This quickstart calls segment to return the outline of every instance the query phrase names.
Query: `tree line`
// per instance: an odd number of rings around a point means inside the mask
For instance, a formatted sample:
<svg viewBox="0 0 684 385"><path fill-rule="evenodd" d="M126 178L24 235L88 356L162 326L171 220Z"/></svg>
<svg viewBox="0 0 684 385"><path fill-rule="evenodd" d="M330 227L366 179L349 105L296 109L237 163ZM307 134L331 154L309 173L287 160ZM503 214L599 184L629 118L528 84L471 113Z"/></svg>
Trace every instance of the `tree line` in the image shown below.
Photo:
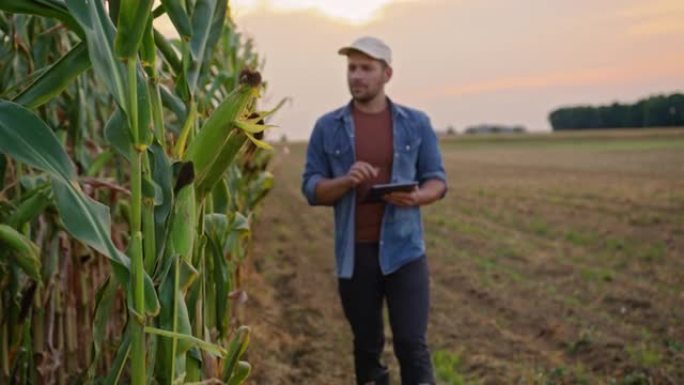
<svg viewBox="0 0 684 385"><path fill-rule="evenodd" d="M552 111L548 117L554 131L565 130L598 129L629 128L668 127L684 126L684 93L675 93L671 95L658 95L642 99L633 104L614 103L610 105L598 106L586 106L564 107Z"/></svg>

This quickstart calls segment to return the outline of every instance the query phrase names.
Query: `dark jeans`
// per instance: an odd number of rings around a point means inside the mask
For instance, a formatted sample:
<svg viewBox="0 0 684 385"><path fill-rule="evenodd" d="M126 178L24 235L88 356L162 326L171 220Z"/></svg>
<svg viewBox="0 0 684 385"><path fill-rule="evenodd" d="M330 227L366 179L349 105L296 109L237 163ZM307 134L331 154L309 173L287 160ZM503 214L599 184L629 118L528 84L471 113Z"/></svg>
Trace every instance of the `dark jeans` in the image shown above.
<svg viewBox="0 0 684 385"><path fill-rule="evenodd" d="M390 275L383 276L379 266L379 249L376 243L360 243L356 245L354 273L352 279L339 279L339 292L344 312L351 326L354 336L354 354L357 385L376 380L377 385L388 384L387 368L379 361L384 346L383 317L382 313L383 299L387 300L394 350L400 365L402 385L433 384L434 380L430 354L426 342L426 333L429 305L429 277L425 256L409 263Z"/></svg>

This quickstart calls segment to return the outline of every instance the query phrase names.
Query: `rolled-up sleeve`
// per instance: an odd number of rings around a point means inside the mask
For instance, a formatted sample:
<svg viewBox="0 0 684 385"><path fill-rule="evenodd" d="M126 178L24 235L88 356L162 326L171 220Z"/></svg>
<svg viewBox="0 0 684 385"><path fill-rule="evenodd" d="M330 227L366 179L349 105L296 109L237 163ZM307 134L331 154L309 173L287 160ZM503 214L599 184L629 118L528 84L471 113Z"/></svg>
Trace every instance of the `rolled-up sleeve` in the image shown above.
<svg viewBox="0 0 684 385"><path fill-rule="evenodd" d="M443 181L447 186L447 178L439 146L439 140L434 130L431 125L429 118L424 114L421 118L421 128L422 142L418 156L417 169L417 176L418 180L421 184L426 181L432 179L438 179Z"/></svg>
<svg viewBox="0 0 684 385"><path fill-rule="evenodd" d="M320 180L326 178L330 178L331 173L329 164L323 148L323 126L320 120L316 122L307 147L306 160L305 167L302 178L302 192L310 205L319 205L316 198L316 187Z"/></svg>

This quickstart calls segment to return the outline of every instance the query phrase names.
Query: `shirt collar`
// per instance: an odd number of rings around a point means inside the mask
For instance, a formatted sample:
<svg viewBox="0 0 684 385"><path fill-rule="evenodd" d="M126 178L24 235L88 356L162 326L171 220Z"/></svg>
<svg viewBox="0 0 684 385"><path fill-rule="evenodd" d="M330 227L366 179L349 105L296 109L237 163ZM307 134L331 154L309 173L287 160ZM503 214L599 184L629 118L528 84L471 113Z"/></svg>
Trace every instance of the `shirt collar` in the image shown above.
<svg viewBox="0 0 684 385"><path fill-rule="evenodd" d="M351 119L352 117L353 105L353 101L351 101L338 111L336 118L343 120ZM393 119L397 117L397 116L406 117L407 113L404 108L396 104L388 97L387 100L389 104L389 107L391 111Z"/></svg>

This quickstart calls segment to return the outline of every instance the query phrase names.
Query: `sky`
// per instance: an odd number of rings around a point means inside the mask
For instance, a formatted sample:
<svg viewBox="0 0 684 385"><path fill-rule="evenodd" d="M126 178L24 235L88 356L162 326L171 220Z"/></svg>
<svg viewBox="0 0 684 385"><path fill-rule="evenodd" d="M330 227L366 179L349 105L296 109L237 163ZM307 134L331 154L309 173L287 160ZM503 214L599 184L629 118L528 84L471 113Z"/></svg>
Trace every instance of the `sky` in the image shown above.
<svg viewBox="0 0 684 385"><path fill-rule="evenodd" d="M284 135L291 140L307 140L315 120L324 113L350 101L345 76L346 58L337 54L337 49L364 35L378 36L392 47L394 75L387 87L387 93L393 101L423 110L430 116L435 129L441 131L452 125L459 132L471 125L488 123L525 126L529 131L549 131L548 113L559 106L632 102L649 95L684 91L684 0L326 0L232 0L231 5L234 18L242 35L252 38L265 63L263 74L269 87L262 102L266 108L287 97L291 100L271 121L278 126L267 135L275 140Z"/></svg>

